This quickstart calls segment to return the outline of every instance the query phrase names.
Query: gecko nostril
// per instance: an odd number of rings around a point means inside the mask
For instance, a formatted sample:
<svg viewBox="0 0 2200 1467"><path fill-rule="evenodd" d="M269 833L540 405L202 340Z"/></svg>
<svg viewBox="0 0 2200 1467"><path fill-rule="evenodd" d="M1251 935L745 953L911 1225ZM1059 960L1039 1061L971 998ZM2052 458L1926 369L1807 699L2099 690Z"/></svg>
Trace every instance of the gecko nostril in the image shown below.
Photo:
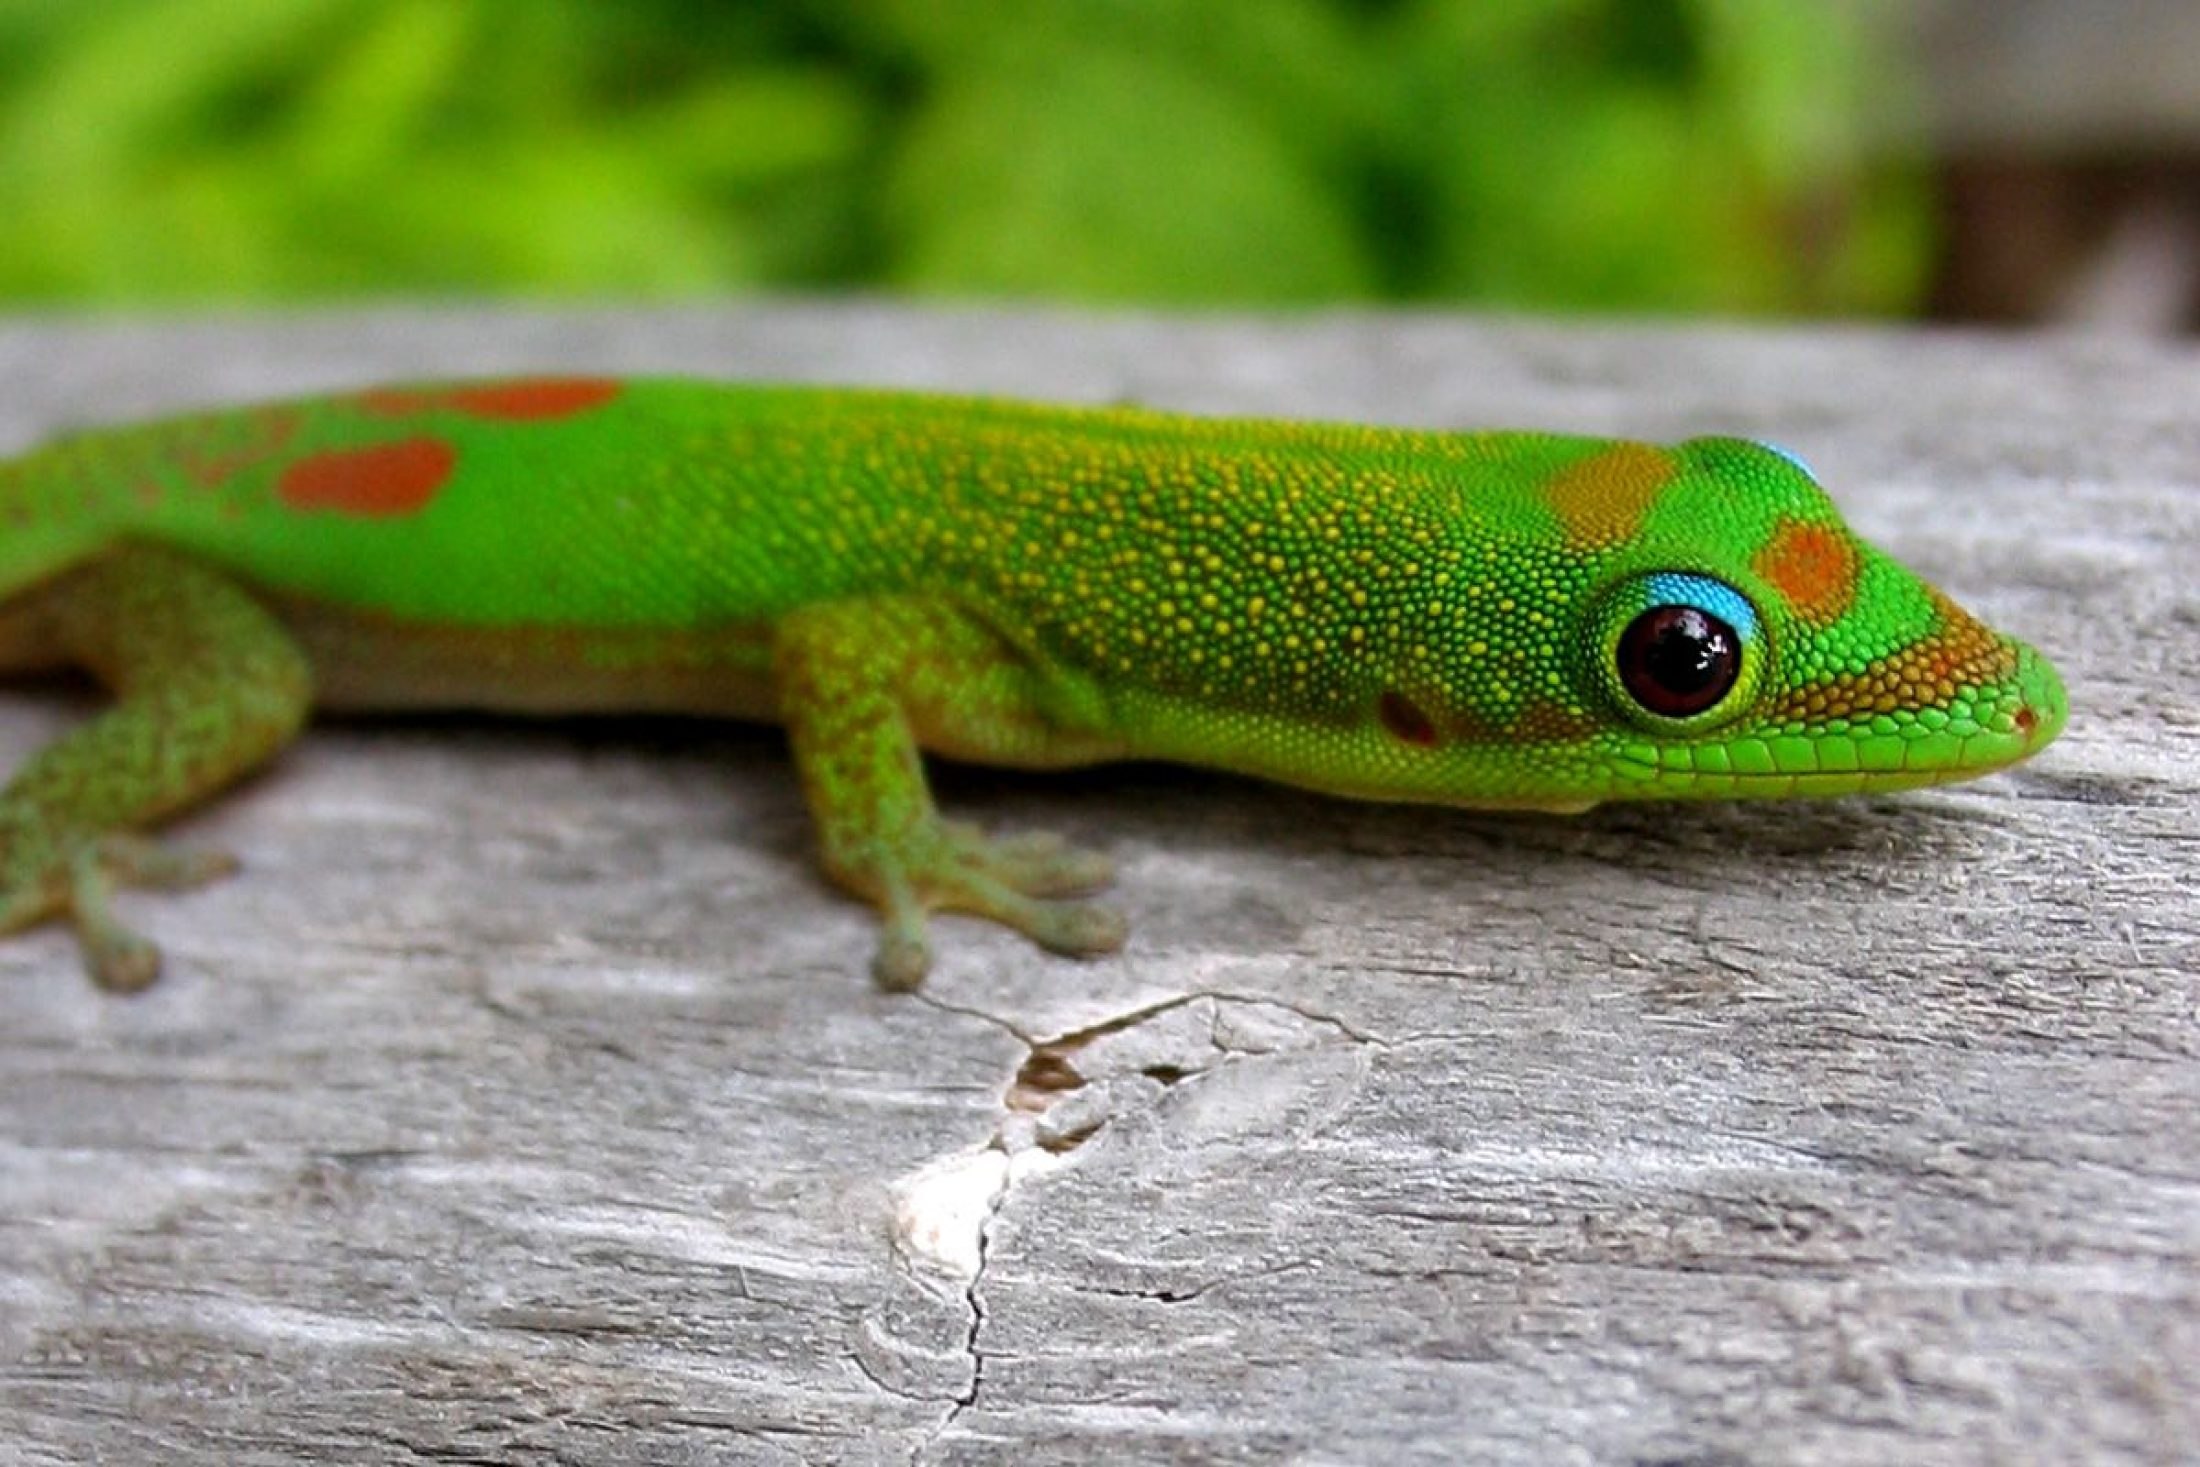
<svg viewBox="0 0 2200 1467"><path fill-rule="evenodd" d="M2028 737L2033 734L2039 722L2038 715L2030 705L2024 705L2019 707L2014 716L2014 722L2018 731Z"/></svg>

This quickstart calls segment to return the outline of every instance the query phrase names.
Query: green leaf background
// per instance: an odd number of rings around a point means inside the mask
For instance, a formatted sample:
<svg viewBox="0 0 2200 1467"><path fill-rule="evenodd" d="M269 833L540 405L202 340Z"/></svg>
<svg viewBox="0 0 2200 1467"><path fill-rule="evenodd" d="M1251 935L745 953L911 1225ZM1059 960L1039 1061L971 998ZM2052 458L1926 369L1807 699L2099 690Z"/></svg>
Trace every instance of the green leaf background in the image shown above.
<svg viewBox="0 0 2200 1467"><path fill-rule="evenodd" d="M1924 173L1902 121L1914 103L1887 5L1750 0L764 0L0 0L0 297L19 303L220 303L401 295L678 296L769 289L1225 306L1406 299L1542 309L1774 313L1896 313L1916 302L1930 245Z"/></svg>

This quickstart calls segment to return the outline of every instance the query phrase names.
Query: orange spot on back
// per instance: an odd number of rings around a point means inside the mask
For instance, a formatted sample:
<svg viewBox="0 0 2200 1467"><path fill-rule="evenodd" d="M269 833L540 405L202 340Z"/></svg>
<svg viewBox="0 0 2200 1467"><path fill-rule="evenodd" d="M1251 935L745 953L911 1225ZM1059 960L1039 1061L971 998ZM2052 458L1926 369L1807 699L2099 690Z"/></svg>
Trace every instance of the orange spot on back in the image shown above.
<svg viewBox="0 0 2200 1467"><path fill-rule="evenodd" d="M622 385L611 379L533 379L457 391L449 396L453 406L473 416L508 421L529 421L567 417L607 404L619 394Z"/></svg>
<svg viewBox="0 0 2200 1467"><path fill-rule="evenodd" d="M1861 561L1851 537L1834 527L1783 518L1768 543L1753 557L1752 568L1772 586L1804 621L1817 626L1828 626L1848 611L1855 601L1861 572Z"/></svg>
<svg viewBox="0 0 2200 1467"><path fill-rule="evenodd" d="M368 517L392 517L414 513L429 504L456 468L456 452L450 444L435 439L414 438L388 444L319 453L305 458L287 468L276 485L279 499L290 507L303 510L323 510Z"/></svg>
<svg viewBox="0 0 2200 1467"><path fill-rule="evenodd" d="M377 389L359 394L354 401L363 409L380 416L402 416L441 411L455 412L480 419L505 422L548 421L572 416L609 403L618 396L623 387L617 380L600 378L533 378L432 390Z"/></svg>
<svg viewBox="0 0 2200 1467"><path fill-rule="evenodd" d="M1648 508L1676 475L1676 462L1667 450L1648 444L1620 441L1560 471L1542 486L1544 497L1561 519L1570 546L1586 549L1612 545L1635 534Z"/></svg>

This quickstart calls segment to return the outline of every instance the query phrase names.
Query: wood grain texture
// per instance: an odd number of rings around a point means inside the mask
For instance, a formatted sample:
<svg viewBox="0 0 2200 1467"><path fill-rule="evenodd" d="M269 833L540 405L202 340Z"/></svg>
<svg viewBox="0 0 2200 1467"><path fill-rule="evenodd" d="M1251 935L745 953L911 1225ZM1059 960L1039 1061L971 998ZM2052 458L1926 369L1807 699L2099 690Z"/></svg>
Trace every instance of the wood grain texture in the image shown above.
<svg viewBox="0 0 2200 1467"><path fill-rule="evenodd" d="M970 922L943 922L939 971L918 999L869 990L870 919L812 874L803 810L776 734L692 726L387 723L331 727L183 833L240 851L247 875L203 894L128 903L171 958L163 984L130 1001L95 994L58 931L0 945L0 1462L920 1462L2169 1463L2200 1449L2200 357L2141 346L1842 331L1569 328L1417 318L1181 321L797 306L650 314L436 314L0 328L0 445L168 408L421 375L566 368L917 384L1188 408L1679 437L1712 430L1773 437L1809 457L1862 530L2060 663L2075 699L2069 733L2025 770L1952 790L1812 806L1613 810L1570 821L1368 807L1150 766L1050 778L944 771L953 810L1004 827L1051 827L1120 855L1134 942L1121 959L1077 965ZM0 707L0 761L18 760L84 704L12 694Z"/></svg>

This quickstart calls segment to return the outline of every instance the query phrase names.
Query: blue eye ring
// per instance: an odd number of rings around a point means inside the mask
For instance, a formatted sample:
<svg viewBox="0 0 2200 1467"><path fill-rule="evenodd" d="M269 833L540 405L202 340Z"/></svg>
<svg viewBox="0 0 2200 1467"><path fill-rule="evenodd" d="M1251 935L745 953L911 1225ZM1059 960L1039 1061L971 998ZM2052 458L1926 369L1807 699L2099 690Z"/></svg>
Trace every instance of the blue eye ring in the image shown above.
<svg viewBox="0 0 2200 1467"><path fill-rule="evenodd" d="M1608 702L1631 722L1659 734L1692 734L1728 723L1753 704L1767 658L1761 619L1747 597L1726 582L1691 572L1659 571L1625 577L1601 601L1594 624L1598 681Z"/></svg>
<svg viewBox="0 0 2200 1467"><path fill-rule="evenodd" d="M1814 483L1818 482L1816 473L1809 463L1798 453L1777 443L1766 440L1752 440L1759 447L1781 459L1796 469L1806 478Z"/></svg>
<svg viewBox="0 0 2200 1467"><path fill-rule="evenodd" d="M1756 641L1760 634L1759 619L1752 603L1740 592L1723 581L1689 572L1654 572L1641 579L1646 600L1645 607L1663 604L1693 607L1728 624L1746 641Z"/></svg>

